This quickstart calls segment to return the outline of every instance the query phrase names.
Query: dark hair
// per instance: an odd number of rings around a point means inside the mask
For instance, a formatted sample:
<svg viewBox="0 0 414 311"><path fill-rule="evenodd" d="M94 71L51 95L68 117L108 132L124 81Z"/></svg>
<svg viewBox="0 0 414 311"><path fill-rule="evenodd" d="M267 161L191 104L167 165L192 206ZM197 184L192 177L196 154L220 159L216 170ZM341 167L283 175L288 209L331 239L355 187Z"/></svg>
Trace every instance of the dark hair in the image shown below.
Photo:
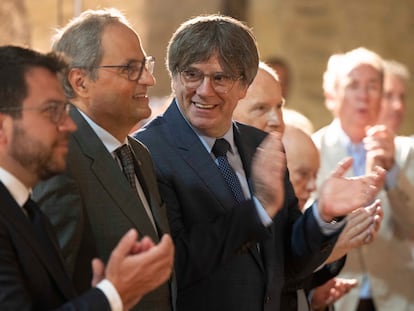
<svg viewBox="0 0 414 311"><path fill-rule="evenodd" d="M17 107L21 107L28 94L27 83L26 84L25 74L32 69L38 67L44 68L57 75L66 75L67 64L62 56L52 52L51 53L43 54L27 48L16 46L6 45L8 46L0 46L0 111L7 113L17 118L21 116L21 111L14 108ZM8 108L13 108L14 110L7 111Z"/></svg>
<svg viewBox="0 0 414 311"><path fill-rule="evenodd" d="M197 62L207 61L212 55L217 54L220 64L224 70L236 77L241 75L243 82L250 85L257 73L258 68L259 58L256 41L252 32L245 24L231 17L219 15L203 15L191 19L183 23L176 31L170 40L167 50L167 57L166 64L170 74L172 77L190 65Z"/></svg>
<svg viewBox="0 0 414 311"><path fill-rule="evenodd" d="M97 77L96 68L101 62L103 55L101 40L103 32L106 26L116 23L120 23L130 27L130 24L120 11L112 8L97 10L87 10L77 17L71 20L67 25L62 28L57 30L57 34L53 37L53 50L61 52L70 60L69 68L83 68L94 81ZM69 81L67 76L62 78L62 83L66 96L70 99L75 97L75 93Z"/></svg>

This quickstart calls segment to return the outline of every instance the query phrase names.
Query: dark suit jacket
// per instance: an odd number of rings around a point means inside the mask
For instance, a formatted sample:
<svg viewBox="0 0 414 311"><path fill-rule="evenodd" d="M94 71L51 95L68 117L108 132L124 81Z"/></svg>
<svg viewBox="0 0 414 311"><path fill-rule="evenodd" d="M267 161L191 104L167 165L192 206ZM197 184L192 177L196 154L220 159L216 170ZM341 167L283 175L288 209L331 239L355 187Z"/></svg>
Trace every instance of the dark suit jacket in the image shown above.
<svg viewBox="0 0 414 311"><path fill-rule="evenodd" d="M286 199L283 208L273 220L273 225L269 228L264 227L260 221L252 201L248 200L237 205L218 168L212 158L183 117L173 101L163 116L156 118L143 129L134 135L148 147L154 160L161 194L167 205L167 210L172 234L176 248L176 258L175 265L178 289L177 311L226 310L249 311L280 310L280 295L286 273L290 276L301 277L310 273L327 257L337 236L327 237L322 234L311 212L307 212L302 216L297 206L297 201L287 174L285 178L285 187ZM250 181L251 161L257 147L264 138L266 133L238 123L234 128L235 132L235 141L240 153L248 181ZM260 242L260 255L257 249L257 242Z"/></svg>
<svg viewBox="0 0 414 311"><path fill-rule="evenodd" d="M65 310L110 310L107 300L102 292L98 289L90 290L76 299L75 290L64 267L63 261L58 250L57 240L54 236L52 228L48 222L47 232L52 241L53 249L46 248L36 235L32 225L19 206L1 182L0 185L0 306L0 310L50 310L54 309Z"/></svg>
<svg viewBox="0 0 414 311"><path fill-rule="evenodd" d="M169 230L165 206L159 194L153 164L147 149L139 142L130 137L129 142L140 165L150 193L149 204L157 226L158 234L154 229L141 201L131 188L121 169L118 164L77 109L72 107L70 114L79 128L72 136L69 143L68 164L66 173L55 177L35 187L33 196L38 202L44 212L49 216L56 231L63 250L64 257L79 289L84 289L90 286L91 264L91 258L96 254L106 262L111 252L125 233L131 228L136 228L141 238L145 235L150 236L155 242L159 242L159 236ZM134 310L171 310L171 297L168 282L145 296Z"/></svg>

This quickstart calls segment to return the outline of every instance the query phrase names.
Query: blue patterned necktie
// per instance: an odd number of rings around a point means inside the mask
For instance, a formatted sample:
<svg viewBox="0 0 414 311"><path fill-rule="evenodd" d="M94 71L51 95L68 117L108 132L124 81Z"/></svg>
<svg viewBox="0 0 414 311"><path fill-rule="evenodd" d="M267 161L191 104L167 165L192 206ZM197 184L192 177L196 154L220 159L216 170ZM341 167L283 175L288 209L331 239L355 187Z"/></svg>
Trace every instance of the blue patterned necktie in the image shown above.
<svg viewBox="0 0 414 311"><path fill-rule="evenodd" d="M215 156L218 162L218 166L223 176L230 188L236 201L239 203L245 200L240 182L235 172L229 163L226 155L228 150L230 149L230 145L225 139L221 138L216 140L214 145L212 149L212 152Z"/></svg>

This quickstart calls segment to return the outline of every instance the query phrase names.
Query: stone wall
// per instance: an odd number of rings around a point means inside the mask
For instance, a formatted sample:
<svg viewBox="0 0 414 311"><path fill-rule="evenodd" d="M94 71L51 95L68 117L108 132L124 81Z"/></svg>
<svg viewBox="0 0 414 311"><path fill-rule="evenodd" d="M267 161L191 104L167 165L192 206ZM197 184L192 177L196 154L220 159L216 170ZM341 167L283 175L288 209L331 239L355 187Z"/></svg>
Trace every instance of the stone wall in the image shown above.
<svg viewBox="0 0 414 311"><path fill-rule="evenodd" d="M290 64L292 68L293 80L287 106L300 110L314 122L316 129L331 121L331 115L325 108L323 103L322 82L322 76L329 56L336 52L343 52L360 46L364 46L375 51L384 57L394 59L407 65L414 75L414 61L412 54L414 47L414 2L410 0L367 0L363 1L357 0L340 1L336 0L263 0L250 2L249 17L249 22L253 27L258 40L262 58L266 58L276 55L285 58ZM414 105L409 103L403 127L403 133L408 134L414 133ZM409 102L414 102L414 77L409 88Z"/></svg>
<svg viewBox="0 0 414 311"><path fill-rule="evenodd" d="M283 57L291 64L293 77L288 106L300 110L312 120L317 128L330 122L331 116L324 106L321 87L322 75L328 58L332 53L346 51L361 45L374 50L386 58L391 58L406 64L414 75L414 60L411 56L414 46L414 1L410 0L311 0L244 0L239 3L247 3L247 22L253 29L258 41L262 59L275 55ZM114 6L123 11L141 36L147 53L156 57L155 74L157 78L157 84L151 91L151 95L160 96L168 95L170 91L170 84L168 75L164 65L166 46L172 33L182 21L194 15L220 12L225 0L212 0L208 1L194 0L80 0L83 9ZM0 6L0 42L26 44L43 51L49 50L53 29L65 23L73 16L75 0L38 0L34 1L14 0L2 0ZM403 129L404 134L414 133L414 105L409 105ZM414 102L414 77L410 85L409 100Z"/></svg>

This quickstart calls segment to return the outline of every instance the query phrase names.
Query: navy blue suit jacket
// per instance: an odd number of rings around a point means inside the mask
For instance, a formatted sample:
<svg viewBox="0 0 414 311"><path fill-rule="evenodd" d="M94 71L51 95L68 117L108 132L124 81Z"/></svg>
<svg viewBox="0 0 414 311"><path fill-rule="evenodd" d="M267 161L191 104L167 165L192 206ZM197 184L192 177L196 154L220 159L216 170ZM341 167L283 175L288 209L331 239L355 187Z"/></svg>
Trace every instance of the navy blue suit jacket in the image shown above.
<svg viewBox="0 0 414 311"><path fill-rule="evenodd" d="M322 234L311 212L302 215L297 206L297 201L287 173L285 177L285 200L283 208L274 218L271 227L264 227L258 217L253 201L250 200L237 204L212 158L181 114L174 100L163 116L156 118L134 136L145 144L149 149L154 161L161 194L167 205L167 212L172 234L176 248L175 268L178 288L177 310L181 311L224 310L253 311L272 310L280 310L280 294L286 277L301 278L311 273L329 254L338 235L328 237ZM242 124L234 124L235 142L239 151L246 175L249 183L251 178L251 161L258 146L265 137L266 133ZM260 243L260 254L256 246Z"/></svg>

